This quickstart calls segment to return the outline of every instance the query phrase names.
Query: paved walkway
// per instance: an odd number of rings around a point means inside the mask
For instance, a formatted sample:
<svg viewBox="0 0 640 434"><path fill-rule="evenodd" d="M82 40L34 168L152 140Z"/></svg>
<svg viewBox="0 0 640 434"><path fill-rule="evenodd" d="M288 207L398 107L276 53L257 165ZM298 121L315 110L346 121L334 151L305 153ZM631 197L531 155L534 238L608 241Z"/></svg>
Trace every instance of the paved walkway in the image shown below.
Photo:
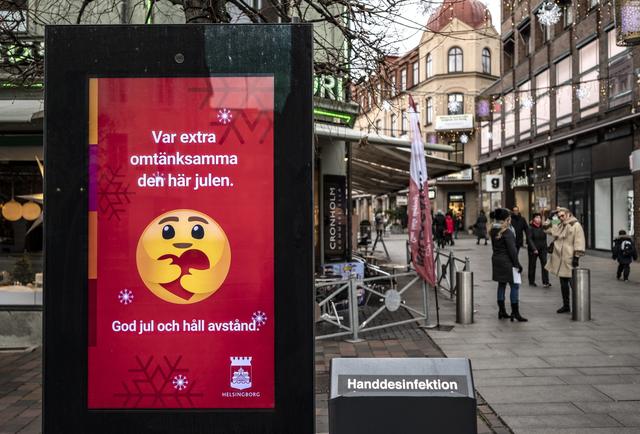
<svg viewBox="0 0 640 434"><path fill-rule="evenodd" d="M496 284L491 281L490 246L476 246L475 240L459 239L453 249L458 257L469 256L474 277L475 324L457 325L450 331L429 331L429 335L449 357L466 357L471 358L477 390L515 433L539 434L550 433L640 433L640 263L633 264L630 281L626 283L615 280L616 263L606 257L589 255L581 261L581 266L591 269L592 321L583 323L573 322L569 314L555 314L561 302L558 278L552 277L552 288L530 287L526 281L521 290L521 313L530 320L526 324L497 319ZM441 320L443 324L455 325L455 304L440 296ZM388 242L395 258L404 256L404 239L393 239ZM521 261L526 271L527 262L526 251L521 251Z"/></svg>

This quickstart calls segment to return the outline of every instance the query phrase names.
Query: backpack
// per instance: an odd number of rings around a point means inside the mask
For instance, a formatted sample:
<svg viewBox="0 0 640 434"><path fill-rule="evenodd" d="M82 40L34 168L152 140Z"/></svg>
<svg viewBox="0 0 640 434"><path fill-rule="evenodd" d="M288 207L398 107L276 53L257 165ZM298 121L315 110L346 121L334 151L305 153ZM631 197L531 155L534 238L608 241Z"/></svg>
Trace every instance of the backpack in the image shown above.
<svg viewBox="0 0 640 434"><path fill-rule="evenodd" d="M623 257L628 258L632 257L633 253L633 249L632 242L629 240L623 240L620 246L620 250L622 258Z"/></svg>

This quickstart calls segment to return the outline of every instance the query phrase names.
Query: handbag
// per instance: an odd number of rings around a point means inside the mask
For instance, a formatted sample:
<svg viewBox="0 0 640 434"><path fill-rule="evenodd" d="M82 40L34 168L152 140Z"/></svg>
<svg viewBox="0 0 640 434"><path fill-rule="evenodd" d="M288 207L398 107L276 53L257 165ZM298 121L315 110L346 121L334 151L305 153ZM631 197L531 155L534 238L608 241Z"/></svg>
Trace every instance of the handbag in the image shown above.
<svg viewBox="0 0 640 434"><path fill-rule="evenodd" d="M554 242L551 242L547 248L547 252L550 254L553 254L554 248Z"/></svg>

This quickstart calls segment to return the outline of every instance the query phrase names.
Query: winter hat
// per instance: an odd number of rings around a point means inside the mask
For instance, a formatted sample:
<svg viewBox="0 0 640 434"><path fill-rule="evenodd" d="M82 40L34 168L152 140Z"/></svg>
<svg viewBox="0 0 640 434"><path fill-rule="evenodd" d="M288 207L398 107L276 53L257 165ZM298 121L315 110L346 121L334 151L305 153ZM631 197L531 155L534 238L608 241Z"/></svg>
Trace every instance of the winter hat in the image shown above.
<svg viewBox="0 0 640 434"><path fill-rule="evenodd" d="M507 209L503 208L498 208L493 211L493 217L495 220L502 221L506 220L507 218L511 216L511 212Z"/></svg>

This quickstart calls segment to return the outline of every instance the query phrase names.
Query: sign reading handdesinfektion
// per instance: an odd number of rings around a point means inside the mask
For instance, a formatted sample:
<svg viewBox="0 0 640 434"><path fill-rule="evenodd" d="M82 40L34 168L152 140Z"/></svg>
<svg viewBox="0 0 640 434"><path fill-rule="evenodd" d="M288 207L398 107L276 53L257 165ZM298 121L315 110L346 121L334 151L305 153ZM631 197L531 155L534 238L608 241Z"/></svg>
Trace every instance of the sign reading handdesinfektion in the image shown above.
<svg viewBox="0 0 640 434"><path fill-rule="evenodd" d="M466 396L467 392L467 378L462 376L412 375L338 375L338 393L344 395L355 392L400 392L404 393L416 392L422 394L433 392L456 392Z"/></svg>
<svg viewBox="0 0 640 434"><path fill-rule="evenodd" d="M274 408L274 349L273 120L274 82L271 76L242 76L234 77L164 78L109 78L89 79L89 248L88 408Z"/></svg>

